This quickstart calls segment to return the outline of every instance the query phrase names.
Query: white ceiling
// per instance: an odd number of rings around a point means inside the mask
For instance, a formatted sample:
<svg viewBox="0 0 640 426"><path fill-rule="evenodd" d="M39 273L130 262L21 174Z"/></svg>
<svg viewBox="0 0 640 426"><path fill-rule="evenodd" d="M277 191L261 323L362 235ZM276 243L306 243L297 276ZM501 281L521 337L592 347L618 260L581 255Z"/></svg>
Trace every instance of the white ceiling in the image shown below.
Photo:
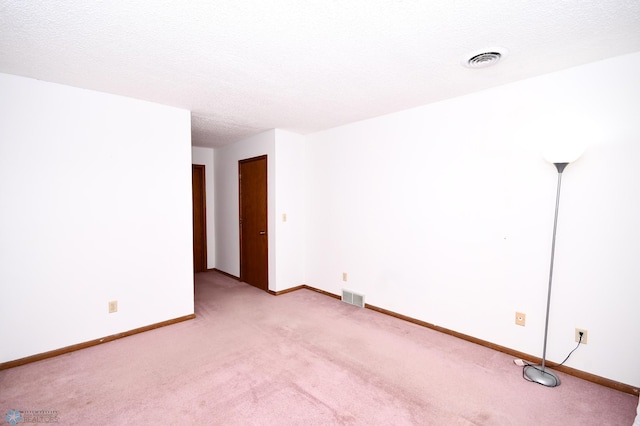
<svg viewBox="0 0 640 426"><path fill-rule="evenodd" d="M220 146L274 127L308 133L477 91L490 87L618 55L640 51L640 0L247 0L209 1L165 0L89 1L0 0L0 72L18 75L157 102L191 110L193 146ZM496 47L508 49L508 54L497 66L481 69L468 69L460 64L468 55Z"/></svg>

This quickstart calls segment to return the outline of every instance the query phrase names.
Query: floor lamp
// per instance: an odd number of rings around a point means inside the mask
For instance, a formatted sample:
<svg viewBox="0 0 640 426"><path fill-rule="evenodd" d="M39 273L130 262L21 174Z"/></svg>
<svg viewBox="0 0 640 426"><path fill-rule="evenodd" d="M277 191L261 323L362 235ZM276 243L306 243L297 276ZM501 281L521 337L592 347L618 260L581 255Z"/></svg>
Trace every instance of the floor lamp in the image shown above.
<svg viewBox="0 0 640 426"><path fill-rule="evenodd" d="M546 369L546 354L550 307L553 273L555 250L556 235L561 188L562 174L564 170L569 163L574 161L580 156L582 152L575 152L568 155L564 153L558 158L549 157L548 160L553 163L557 170L558 175L557 180L557 185L555 211L552 239L550 267L547 297L546 314L545 323L542 361L540 366L532 365L525 366L524 371L524 376L531 381L550 387L554 387L560 385L560 380L554 373Z"/></svg>

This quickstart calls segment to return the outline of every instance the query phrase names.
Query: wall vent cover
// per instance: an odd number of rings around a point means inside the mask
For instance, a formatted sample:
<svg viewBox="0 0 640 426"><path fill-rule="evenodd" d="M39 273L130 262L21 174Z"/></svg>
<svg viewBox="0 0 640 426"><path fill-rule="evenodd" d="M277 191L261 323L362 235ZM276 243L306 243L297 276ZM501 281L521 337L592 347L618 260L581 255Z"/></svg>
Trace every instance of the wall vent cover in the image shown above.
<svg viewBox="0 0 640 426"><path fill-rule="evenodd" d="M348 290L342 289L342 301L362 308L365 306L364 295L360 294Z"/></svg>

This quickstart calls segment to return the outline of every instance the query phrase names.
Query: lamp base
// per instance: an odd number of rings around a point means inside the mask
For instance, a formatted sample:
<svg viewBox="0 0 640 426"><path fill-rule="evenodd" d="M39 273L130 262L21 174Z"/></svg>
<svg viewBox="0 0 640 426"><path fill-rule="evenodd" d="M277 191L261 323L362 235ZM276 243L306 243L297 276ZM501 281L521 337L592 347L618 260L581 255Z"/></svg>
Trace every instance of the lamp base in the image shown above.
<svg viewBox="0 0 640 426"><path fill-rule="evenodd" d="M540 384L549 387L554 387L560 385L560 380L552 371L544 370L539 366L528 365L524 369L523 373L529 380Z"/></svg>

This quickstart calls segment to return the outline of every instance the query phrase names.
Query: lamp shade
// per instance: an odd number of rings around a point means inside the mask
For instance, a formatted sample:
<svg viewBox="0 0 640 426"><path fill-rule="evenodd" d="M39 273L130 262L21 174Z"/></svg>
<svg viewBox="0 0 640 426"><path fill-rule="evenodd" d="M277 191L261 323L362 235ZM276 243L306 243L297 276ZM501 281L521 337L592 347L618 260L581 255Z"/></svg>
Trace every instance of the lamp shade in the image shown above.
<svg viewBox="0 0 640 426"><path fill-rule="evenodd" d="M531 129L530 136L536 139L536 143L545 159L552 163L570 163L576 161L586 150L588 146L594 143L598 133L594 125L598 122L585 113L567 108L563 109L558 108L534 114L530 117L529 129Z"/></svg>
<svg viewBox="0 0 640 426"><path fill-rule="evenodd" d="M544 144L542 154L545 159L551 163L571 163L580 158L587 148L586 143L582 143L573 139L563 140L551 141Z"/></svg>

